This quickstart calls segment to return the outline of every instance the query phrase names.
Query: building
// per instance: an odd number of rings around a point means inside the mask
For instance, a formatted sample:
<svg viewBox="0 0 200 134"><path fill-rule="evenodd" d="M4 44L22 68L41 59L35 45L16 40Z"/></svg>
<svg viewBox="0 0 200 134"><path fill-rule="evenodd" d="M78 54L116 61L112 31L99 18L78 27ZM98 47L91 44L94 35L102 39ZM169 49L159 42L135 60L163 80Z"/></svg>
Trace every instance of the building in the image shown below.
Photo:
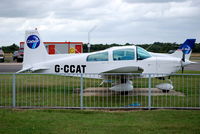
<svg viewBox="0 0 200 134"><path fill-rule="evenodd" d="M46 48L48 53L51 54L65 54L72 53L70 54L75 53L82 53L83 51L83 43L81 42L43 42ZM24 48L24 42L20 42L20 48Z"/></svg>

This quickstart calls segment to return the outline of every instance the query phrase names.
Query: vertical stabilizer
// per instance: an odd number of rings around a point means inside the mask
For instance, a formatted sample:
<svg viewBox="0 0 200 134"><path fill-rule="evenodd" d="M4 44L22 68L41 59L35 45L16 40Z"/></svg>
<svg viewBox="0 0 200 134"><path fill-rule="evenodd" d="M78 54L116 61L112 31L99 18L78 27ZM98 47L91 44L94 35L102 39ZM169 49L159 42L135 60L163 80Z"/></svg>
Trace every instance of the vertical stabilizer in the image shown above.
<svg viewBox="0 0 200 134"><path fill-rule="evenodd" d="M25 37L24 52L23 69L23 70L26 69L30 68L35 64L42 62L44 62L46 59L48 55L48 54L44 45L37 30L30 30L25 32Z"/></svg>
<svg viewBox="0 0 200 134"><path fill-rule="evenodd" d="M192 52L193 47L194 49L196 39L188 39L177 49L179 50L177 50L172 54L171 55L178 58L183 58L189 60L190 56Z"/></svg>

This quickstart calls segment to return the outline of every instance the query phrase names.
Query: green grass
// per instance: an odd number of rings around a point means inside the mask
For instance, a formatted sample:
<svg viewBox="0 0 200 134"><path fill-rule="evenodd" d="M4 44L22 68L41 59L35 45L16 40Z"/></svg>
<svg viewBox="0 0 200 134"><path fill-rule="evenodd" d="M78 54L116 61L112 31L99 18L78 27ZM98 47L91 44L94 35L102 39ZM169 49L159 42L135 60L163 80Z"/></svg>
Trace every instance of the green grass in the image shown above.
<svg viewBox="0 0 200 134"><path fill-rule="evenodd" d="M152 134L167 134L172 133L179 134L196 134L200 133L200 111L193 111L189 110L185 111L181 110L167 110L145 111L117 112L94 111L76 110L34 110L0 109L0 134L44 134L42 133L49 134L107 134L130 134L128 133L139 134L143 133Z"/></svg>
<svg viewBox="0 0 200 134"><path fill-rule="evenodd" d="M74 110L45 110L41 109L37 110L7 109L0 109L0 134L44 134L74 134L102 134L114 134L121 133L126 134L131 133L166 134L171 133L196 134L200 133L200 111L184 110L164 110L142 111L131 111L127 112L123 111L108 112L102 111ZM74 93L75 88L80 88L80 78L76 77L69 77L50 75L17 75L16 86L17 96L16 94L17 106L61 106L80 107L80 97L78 93ZM168 95L160 96L152 96L152 106L157 107L166 107L170 106L183 107L200 107L200 76L172 76L171 78L175 86L175 90L184 93L186 96L172 96ZM144 96L87 96L89 97L84 96L84 106L93 107L95 106L100 107L114 107L125 106L134 102L138 102L143 106L148 106L148 97ZM12 75L0 75L0 106L8 106L12 105ZM84 88L91 87L98 87L102 80L84 79ZM133 81L135 87L148 87L148 79L138 79ZM161 82L156 79L152 79L152 87ZM200 73L197 71L186 71L187 74L194 73ZM109 87L111 84L104 84L103 87Z"/></svg>
<svg viewBox="0 0 200 134"><path fill-rule="evenodd" d="M73 92L78 88L80 88L80 77L71 77L52 75L37 75L33 74L27 75L18 74L16 77L16 106L34 106L38 107L42 106L53 107L80 107L80 97L79 93ZM164 95L162 96L152 96L152 106L155 107L200 107L200 76L192 76L188 75L184 76L179 75L175 75L170 77L173 82L174 89L178 92L184 93L185 96ZM136 102L140 103L144 107L148 107L148 96L131 96L115 95L113 96L83 96L83 102L85 107L123 107ZM0 77L0 106L12 106L12 75L7 74L2 74ZM98 87L103 80L84 78L84 89L90 87ZM133 82L134 88L148 88L148 79L138 78L140 79L134 79ZM155 87L155 85L167 81L163 81L153 78L152 79L152 87ZM198 73L198 71L187 71L184 73ZM102 87L111 87L111 85L105 83Z"/></svg>

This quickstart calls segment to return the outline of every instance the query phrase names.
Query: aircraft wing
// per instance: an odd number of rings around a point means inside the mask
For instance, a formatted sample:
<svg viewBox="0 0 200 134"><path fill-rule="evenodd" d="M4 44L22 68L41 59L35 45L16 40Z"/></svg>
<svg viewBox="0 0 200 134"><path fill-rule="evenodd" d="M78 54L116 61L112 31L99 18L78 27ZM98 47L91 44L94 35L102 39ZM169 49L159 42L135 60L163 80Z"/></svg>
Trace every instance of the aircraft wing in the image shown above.
<svg viewBox="0 0 200 134"><path fill-rule="evenodd" d="M143 69L137 66L127 66L125 67L121 67L117 68L104 72L105 73L142 73L143 71Z"/></svg>
<svg viewBox="0 0 200 134"><path fill-rule="evenodd" d="M135 66L129 66L127 67L122 67L113 69L105 72L101 74L101 77L108 80L111 79L131 79L138 76L140 72L141 74L144 70L142 68ZM133 75L130 73L138 73L138 75ZM126 73L128 74L123 74Z"/></svg>

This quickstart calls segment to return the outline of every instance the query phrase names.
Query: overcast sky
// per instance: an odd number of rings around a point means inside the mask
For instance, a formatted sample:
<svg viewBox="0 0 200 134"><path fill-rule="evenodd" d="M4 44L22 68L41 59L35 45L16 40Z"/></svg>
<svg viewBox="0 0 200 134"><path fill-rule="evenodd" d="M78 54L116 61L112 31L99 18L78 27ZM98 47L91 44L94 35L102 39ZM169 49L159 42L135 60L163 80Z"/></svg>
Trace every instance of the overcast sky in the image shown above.
<svg viewBox="0 0 200 134"><path fill-rule="evenodd" d="M37 27L39 31L43 41L81 41L87 44L88 40L88 33L92 28L91 37L91 44L98 43L131 43L135 44L148 43L152 43L156 41L165 42L175 42L180 43L184 42L186 38L196 38L198 43L200 40L200 0L0 0L0 46L15 43L19 44L20 41L24 41L24 36L25 30L33 29Z"/></svg>

